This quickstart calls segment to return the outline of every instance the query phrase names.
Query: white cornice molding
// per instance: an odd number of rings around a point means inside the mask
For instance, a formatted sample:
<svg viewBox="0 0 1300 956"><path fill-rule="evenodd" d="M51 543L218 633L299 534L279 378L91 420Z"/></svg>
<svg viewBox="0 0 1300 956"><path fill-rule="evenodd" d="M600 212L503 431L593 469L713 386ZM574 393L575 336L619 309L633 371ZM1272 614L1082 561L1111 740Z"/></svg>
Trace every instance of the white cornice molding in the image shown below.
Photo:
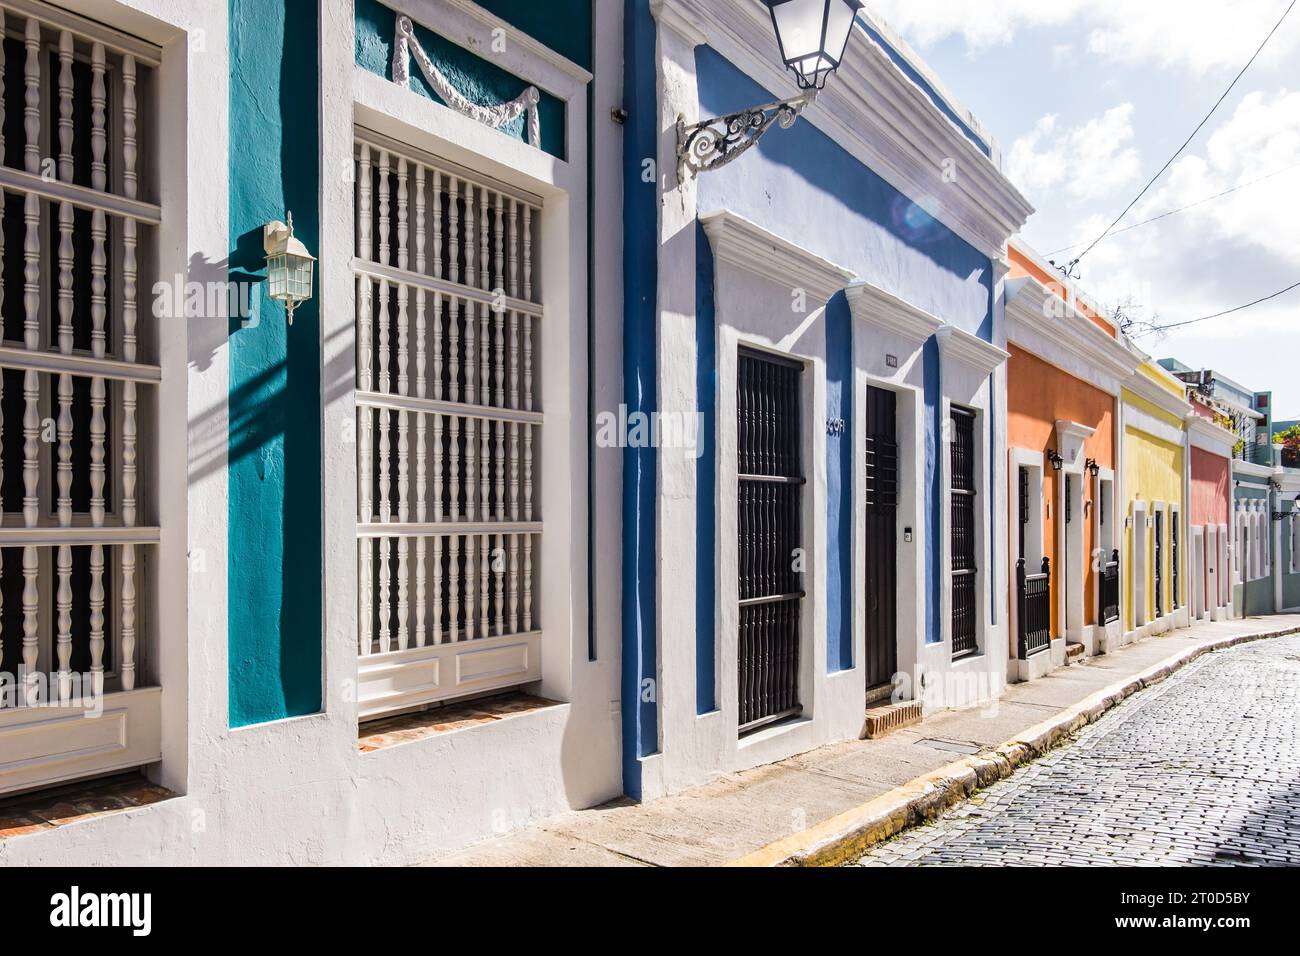
<svg viewBox="0 0 1300 956"><path fill-rule="evenodd" d="M716 258L792 289L803 289L808 291L810 302L820 306L854 279L854 272L828 261L728 210L718 210L699 217L700 221L710 241Z"/></svg>
<svg viewBox="0 0 1300 956"><path fill-rule="evenodd" d="M855 321L874 326L895 334L919 347L923 344L944 325L942 320L871 283L863 281L854 283L848 286L846 293Z"/></svg>
<svg viewBox="0 0 1300 956"><path fill-rule="evenodd" d="M960 363L980 372L984 376L990 375L1010 357L1009 353L987 342L973 334L951 325L943 325L936 333L940 354L944 361Z"/></svg>
<svg viewBox="0 0 1300 956"><path fill-rule="evenodd" d="M1233 449L1238 439L1235 434L1223 428L1214 422L1193 412L1188 413L1186 417L1188 435L1192 446L1222 457L1231 458Z"/></svg>
<svg viewBox="0 0 1300 956"><path fill-rule="evenodd" d="M688 43L692 48L704 45L708 42L708 37L701 23L688 6L674 0L650 0L650 8L652 16L663 27L671 30Z"/></svg>
<svg viewBox="0 0 1300 956"><path fill-rule="evenodd" d="M992 260L1002 257L1007 240L1021 229L1034 208L998 168L892 61L860 26L852 32L843 66L802 116L952 231ZM657 0L662 14L676 15L698 27L706 43L777 97L794 93L792 82L779 58L767 8L757 0L710 2L706 0ZM944 177L944 159L953 159L956 178Z"/></svg>
<svg viewBox="0 0 1300 956"><path fill-rule="evenodd" d="M1086 316L1032 277L1022 277L1008 281L1006 290L1007 338L1067 372L1073 372L1071 357L1105 375L1115 383L1108 391L1117 392L1119 383L1133 375L1142 362L1123 342L1110 335ZM1059 328L1045 328L1044 323L1056 321Z"/></svg>
<svg viewBox="0 0 1300 956"><path fill-rule="evenodd" d="M1241 475L1254 478L1269 478L1273 476L1275 471L1272 467L1253 463L1238 459L1234 459L1232 468L1234 475Z"/></svg>
<svg viewBox="0 0 1300 956"><path fill-rule="evenodd" d="M1180 421L1184 421L1189 407L1187 400L1176 395L1145 376L1139 367L1124 384L1125 389L1134 395L1153 404L1162 411L1172 416Z"/></svg>

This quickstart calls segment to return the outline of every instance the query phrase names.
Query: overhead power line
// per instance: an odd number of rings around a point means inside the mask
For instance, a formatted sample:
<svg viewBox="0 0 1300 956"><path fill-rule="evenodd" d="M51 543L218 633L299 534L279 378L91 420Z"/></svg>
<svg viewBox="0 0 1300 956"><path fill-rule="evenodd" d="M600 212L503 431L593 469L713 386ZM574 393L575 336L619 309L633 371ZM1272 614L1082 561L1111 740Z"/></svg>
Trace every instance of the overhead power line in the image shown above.
<svg viewBox="0 0 1300 956"><path fill-rule="evenodd" d="M1165 212L1161 214L1112 232L1109 237L1112 238L1138 228L1170 217L1263 182L1300 167L1299 162L1251 181L1243 183L1213 195ZM1087 244L1085 241L1062 247L1046 254L1048 258Z"/></svg>
<svg viewBox="0 0 1300 956"><path fill-rule="evenodd" d="M1192 141L1226 99L1240 80L1253 64L1300 0L1293 0L1255 52L1214 105L1175 153L1146 185L1137 196L1102 234L1096 239L1078 256L1073 259L1064 270L1067 274L1104 239L1111 233L1150 189L1164 174Z"/></svg>
<svg viewBox="0 0 1300 956"><path fill-rule="evenodd" d="M1300 287L1300 281L1291 286L1269 295L1237 307L1213 314L1195 319L1161 325L1156 325L1139 333L1135 337L1139 338L1154 334L1161 333L1242 312L1253 307L1280 297Z"/></svg>

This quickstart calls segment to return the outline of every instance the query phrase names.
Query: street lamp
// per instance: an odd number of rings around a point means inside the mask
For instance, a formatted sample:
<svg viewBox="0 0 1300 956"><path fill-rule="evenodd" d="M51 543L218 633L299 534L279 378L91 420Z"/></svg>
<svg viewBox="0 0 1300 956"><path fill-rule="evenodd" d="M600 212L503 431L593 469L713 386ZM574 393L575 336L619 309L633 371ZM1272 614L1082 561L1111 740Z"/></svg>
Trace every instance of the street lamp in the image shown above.
<svg viewBox="0 0 1300 956"><path fill-rule="evenodd" d="M796 76L799 87L806 90L821 90L828 78L841 64L856 13L865 5L857 0L764 0L770 11L783 62Z"/></svg>
<svg viewBox="0 0 1300 956"><path fill-rule="evenodd" d="M1053 470L1058 472L1062 471L1064 460L1062 456L1055 450L1048 450L1047 456Z"/></svg>
<svg viewBox="0 0 1300 956"><path fill-rule="evenodd" d="M857 13L865 4L860 0L763 0L770 12L782 61L795 75L799 88L804 91L800 96L758 106L691 125L680 114L677 122L678 142L678 180L684 181L688 168L692 176L727 165L750 148L774 125L789 129L841 64Z"/></svg>
<svg viewBox="0 0 1300 956"><path fill-rule="evenodd" d="M1098 462L1094 459L1089 458L1086 462L1086 467L1092 477L1096 479L1099 475L1100 469Z"/></svg>

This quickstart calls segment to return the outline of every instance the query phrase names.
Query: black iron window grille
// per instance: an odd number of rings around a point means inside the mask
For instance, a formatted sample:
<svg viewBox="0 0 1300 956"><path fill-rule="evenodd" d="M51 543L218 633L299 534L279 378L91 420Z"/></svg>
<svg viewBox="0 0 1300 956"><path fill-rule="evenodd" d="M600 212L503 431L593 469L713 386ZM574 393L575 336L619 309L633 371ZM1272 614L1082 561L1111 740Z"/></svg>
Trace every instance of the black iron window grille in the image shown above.
<svg viewBox="0 0 1300 956"><path fill-rule="evenodd" d="M1103 567L1100 594L1100 618L1103 626L1119 620L1120 615L1119 604L1120 599L1119 570L1119 552L1116 548L1112 553L1111 559Z"/></svg>
<svg viewBox="0 0 1300 956"><path fill-rule="evenodd" d="M738 355L738 590L740 604L738 654L739 727L741 734L800 713L799 690L800 617L804 593L796 560L801 545L801 493L805 481L801 468L800 364L743 349Z"/></svg>
<svg viewBox="0 0 1300 956"><path fill-rule="evenodd" d="M975 412L954 405L950 410L951 433L951 504L950 526L952 568L951 613L952 653L955 658L977 653L977 604L975 442Z"/></svg>

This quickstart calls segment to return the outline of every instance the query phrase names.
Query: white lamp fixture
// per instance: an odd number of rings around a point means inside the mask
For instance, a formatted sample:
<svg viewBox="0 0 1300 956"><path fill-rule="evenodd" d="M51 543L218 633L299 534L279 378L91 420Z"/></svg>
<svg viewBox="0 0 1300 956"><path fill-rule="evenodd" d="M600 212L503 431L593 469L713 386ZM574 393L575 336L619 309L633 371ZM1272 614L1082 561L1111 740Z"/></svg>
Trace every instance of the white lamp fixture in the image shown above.
<svg viewBox="0 0 1300 956"><path fill-rule="evenodd" d="M821 90L828 77L840 66L857 12L865 5L859 0L764 0L771 14L783 62L796 75L800 88L807 90Z"/></svg>
<svg viewBox="0 0 1300 956"><path fill-rule="evenodd" d="M860 0L763 0L770 12L782 61L795 75L803 95L755 107L688 126L682 116L678 117L678 180L684 180L688 168L692 176L727 165L754 145L775 124L789 129L841 64L857 13L866 5Z"/></svg>
<svg viewBox="0 0 1300 956"><path fill-rule="evenodd" d="M294 311L298 305L312 297L314 264L315 260L301 241L294 237L291 211L287 216L287 222L274 221L264 226L264 248L267 258L268 291L272 299L284 303L287 313L288 323L292 325Z"/></svg>

